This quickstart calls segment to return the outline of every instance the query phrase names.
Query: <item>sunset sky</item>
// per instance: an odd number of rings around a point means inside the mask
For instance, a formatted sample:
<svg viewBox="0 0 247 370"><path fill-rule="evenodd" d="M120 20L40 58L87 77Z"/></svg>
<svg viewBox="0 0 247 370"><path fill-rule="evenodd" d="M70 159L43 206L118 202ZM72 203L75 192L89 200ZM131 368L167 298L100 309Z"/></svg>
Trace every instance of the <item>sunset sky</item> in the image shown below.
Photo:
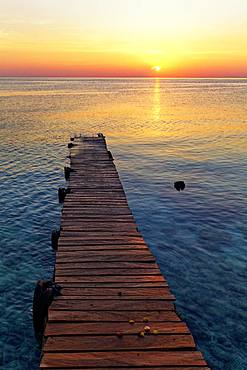
<svg viewBox="0 0 247 370"><path fill-rule="evenodd" d="M247 77L247 0L41 0L1 0L0 9L0 76L26 76L121 77L149 77L153 76L166 77Z"/></svg>

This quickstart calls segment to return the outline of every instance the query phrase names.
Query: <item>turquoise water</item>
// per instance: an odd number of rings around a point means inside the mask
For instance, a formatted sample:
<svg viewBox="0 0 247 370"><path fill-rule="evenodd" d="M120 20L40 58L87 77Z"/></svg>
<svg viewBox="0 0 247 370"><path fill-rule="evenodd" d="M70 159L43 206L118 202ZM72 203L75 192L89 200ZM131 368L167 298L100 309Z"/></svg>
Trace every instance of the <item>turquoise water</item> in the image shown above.
<svg viewBox="0 0 247 370"><path fill-rule="evenodd" d="M247 192L246 172L247 168L246 120L247 114L247 80L219 80L108 79L0 79L0 130L1 134L0 233L1 243L0 276L0 310L1 314L0 337L0 369L38 369L39 351L33 336L32 321L32 298L36 280L52 278L54 258L50 245L50 231L59 226L60 207L57 201L57 188L64 184L63 169L67 152L66 144L70 135L76 132L89 133L104 132L114 157L130 204L140 229L156 257L177 299L177 309L192 331L198 345L213 369L247 370L247 341L246 337L247 317L246 303L247 289L247 250L246 246ZM185 180L186 189L179 193L172 187L175 180Z"/></svg>

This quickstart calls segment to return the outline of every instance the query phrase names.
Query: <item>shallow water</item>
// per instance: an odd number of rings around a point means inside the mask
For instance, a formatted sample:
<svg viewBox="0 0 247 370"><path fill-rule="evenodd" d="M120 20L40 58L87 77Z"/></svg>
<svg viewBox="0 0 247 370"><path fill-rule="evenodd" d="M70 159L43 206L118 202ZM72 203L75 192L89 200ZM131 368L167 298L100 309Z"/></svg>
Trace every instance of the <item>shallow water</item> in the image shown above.
<svg viewBox="0 0 247 370"><path fill-rule="evenodd" d="M70 135L76 132L89 133L103 132L113 153L129 202L141 231L156 257L177 299L177 309L192 331L198 345L213 369L247 370L247 340L246 336L247 318L246 302L247 290L246 206L247 192L246 172L247 158L246 130L247 104L247 80L88 79L0 79L0 129L1 135L0 232L1 242L0 277L0 310L1 314L0 337L0 369L37 369L39 361L39 352L33 336L31 306L36 279L51 278L53 272L54 256L50 246L50 231L59 226L60 207L57 201L57 188L63 184L63 167L67 152L66 144ZM185 190L179 193L173 187L173 182L182 179L186 184Z"/></svg>

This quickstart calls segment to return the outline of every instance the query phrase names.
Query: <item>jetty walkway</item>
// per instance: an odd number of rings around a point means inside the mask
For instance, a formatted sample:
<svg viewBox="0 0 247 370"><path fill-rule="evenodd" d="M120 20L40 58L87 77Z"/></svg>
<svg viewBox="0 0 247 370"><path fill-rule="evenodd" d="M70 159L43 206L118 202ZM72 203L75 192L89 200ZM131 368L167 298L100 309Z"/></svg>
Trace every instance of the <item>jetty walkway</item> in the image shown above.
<svg viewBox="0 0 247 370"><path fill-rule="evenodd" d="M170 292L166 281L161 273L153 255L138 231L110 152L107 150L104 135L96 137L76 137L71 143L71 168L69 182L70 193L66 195L62 211L60 236L56 253L55 282L62 287L61 295L55 298L49 308L48 319L44 335L43 351L40 369L122 369L210 370L201 353L197 350L192 336L187 326L176 313L173 296Z"/></svg>

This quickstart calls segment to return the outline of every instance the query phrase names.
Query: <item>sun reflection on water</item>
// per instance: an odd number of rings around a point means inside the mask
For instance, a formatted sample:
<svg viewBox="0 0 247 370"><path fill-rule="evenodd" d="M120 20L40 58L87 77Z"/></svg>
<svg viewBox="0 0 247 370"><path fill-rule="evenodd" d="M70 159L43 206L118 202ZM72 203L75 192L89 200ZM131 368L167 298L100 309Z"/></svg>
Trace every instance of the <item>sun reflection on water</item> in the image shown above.
<svg viewBox="0 0 247 370"><path fill-rule="evenodd" d="M154 121L159 121L160 119L161 110L160 93L160 80L161 79L157 78L154 80L153 97L153 107L152 109L153 113L153 117Z"/></svg>

